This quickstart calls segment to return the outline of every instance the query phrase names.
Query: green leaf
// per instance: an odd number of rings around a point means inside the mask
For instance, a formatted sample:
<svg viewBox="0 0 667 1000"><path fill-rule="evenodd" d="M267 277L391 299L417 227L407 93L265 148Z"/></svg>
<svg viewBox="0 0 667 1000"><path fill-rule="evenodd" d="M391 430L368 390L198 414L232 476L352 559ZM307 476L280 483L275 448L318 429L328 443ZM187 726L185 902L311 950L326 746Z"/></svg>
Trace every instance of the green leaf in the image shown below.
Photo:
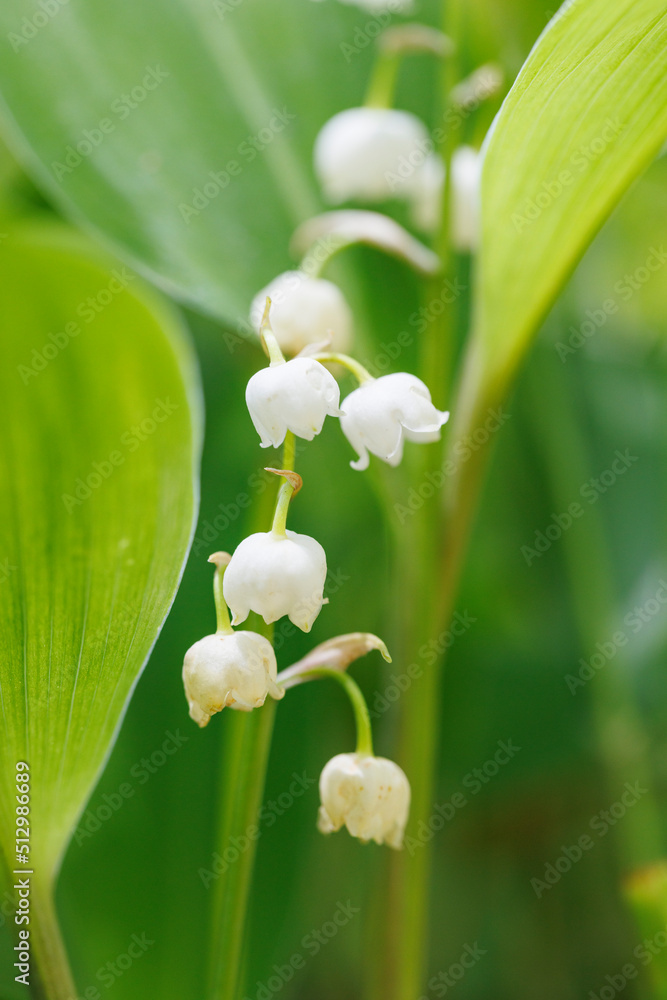
<svg viewBox="0 0 667 1000"><path fill-rule="evenodd" d="M245 317L253 294L289 264L288 241L297 224L321 209L310 166L313 137L328 117L347 105L360 102L367 62L356 53L346 60L340 46L353 43L355 27L369 22L369 14L334 2L255 0L245 3L202 0L90 0L62 5L44 26L31 29L23 0L6 0L0 7L0 33L4 39L0 83L9 140L37 182L70 216L100 230L135 265L175 295L227 320Z"/></svg>
<svg viewBox="0 0 667 1000"><path fill-rule="evenodd" d="M4 411L0 441L0 852L15 869L15 764L24 760L30 765L30 861L46 885L57 869L71 831L109 753L130 696L175 595L189 545L196 507L195 475L199 449L199 398L193 361L176 318L129 270L100 262L80 240L60 228L28 225L11 229L0 245L0 309L3 349L0 390Z"/></svg>
<svg viewBox="0 0 667 1000"><path fill-rule="evenodd" d="M667 136L667 10L664 0L574 0L564 6L539 39L501 109L487 147L483 177L483 230L477 298L476 332L468 379L473 365L482 370L482 376L501 386L506 385L544 316L590 241L633 181L653 159Z"/></svg>

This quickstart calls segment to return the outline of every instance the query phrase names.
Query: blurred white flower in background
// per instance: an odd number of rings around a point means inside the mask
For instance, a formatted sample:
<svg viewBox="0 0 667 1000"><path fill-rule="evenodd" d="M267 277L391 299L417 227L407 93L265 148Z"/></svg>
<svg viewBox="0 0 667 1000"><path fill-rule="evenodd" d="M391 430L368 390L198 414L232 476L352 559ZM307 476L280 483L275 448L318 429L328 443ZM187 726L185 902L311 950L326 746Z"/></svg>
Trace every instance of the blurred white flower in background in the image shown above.
<svg viewBox="0 0 667 1000"><path fill-rule="evenodd" d="M482 163L481 153L469 146L461 146L455 150L452 159L451 224L451 236L454 247L461 252L472 252L477 249L479 242L480 208L480 190ZM415 226L427 232L433 232L437 230L442 214L442 200L445 178L445 167L440 157L434 154L428 158L418 176L412 204L412 216Z"/></svg>
<svg viewBox="0 0 667 1000"><path fill-rule="evenodd" d="M423 232L433 233L437 230L442 216L442 200L445 178L445 169L444 164L440 156L436 154L430 154L426 159L416 179L413 192L411 208L412 223Z"/></svg>
<svg viewBox="0 0 667 1000"><path fill-rule="evenodd" d="M479 238L481 199L480 187L483 159L480 153L470 146L461 146L454 152L452 160L452 239L456 248L461 251L473 251L478 248Z"/></svg>
<svg viewBox="0 0 667 1000"><path fill-rule="evenodd" d="M384 108L358 107L347 109L337 114L324 125L317 137L314 149L314 167L325 196L331 203L336 204L349 200L382 201L397 197L411 199L420 184L420 172L431 151L432 143L425 125L414 115L406 111Z"/></svg>
<svg viewBox="0 0 667 1000"><path fill-rule="evenodd" d="M250 323L259 334L267 296L271 299L271 327L280 347L286 354L296 355L308 344L325 342L332 335L331 350L346 351L350 346L352 340L353 322L351 310L343 294L337 286L328 280L311 277L302 271L295 270L281 273L254 297L250 310Z"/></svg>

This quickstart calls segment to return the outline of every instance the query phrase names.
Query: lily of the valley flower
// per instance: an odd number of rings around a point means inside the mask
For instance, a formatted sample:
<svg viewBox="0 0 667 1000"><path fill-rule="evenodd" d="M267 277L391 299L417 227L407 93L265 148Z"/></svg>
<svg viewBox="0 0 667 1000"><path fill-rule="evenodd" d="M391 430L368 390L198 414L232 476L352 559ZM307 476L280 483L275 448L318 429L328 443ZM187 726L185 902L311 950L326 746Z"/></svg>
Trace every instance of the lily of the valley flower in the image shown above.
<svg viewBox="0 0 667 1000"><path fill-rule="evenodd" d="M360 458L350 463L354 469L363 470L369 466L369 451L390 465L396 466L401 462L404 439L419 442L438 441L441 427L448 419L450 413L438 411L431 401L430 391L421 380L409 373L395 373L365 381L343 401L342 430Z"/></svg>
<svg viewBox="0 0 667 1000"><path fill-rule="evenodd" d="M316 139L314 151L314 166L326 198L335 204L348 200L381 201L396 197L412 198L420 185L420 175L432 144L425 125L411 113L395 109L372 107L356 107L340 112L326 123Z"/></svg>
<svg viewBox="0 0 667 1000"><path fill-rule="evenodd" d="M212 715L227 707L248 712L263 705L268 693L275 699L283 698L284 690L276 685L277 667L273 648L266 638L251 631L227 632L219 631L196 642L184 655L183 678L190 716L201 727L207 726Z"/></svg>
<svg viewBox="0 0 667 1000"><path fill-rule="evenodd" d="M340 416L339 404L340 392L336 379L317 361L305 357L273 363L257 372L249 380L246 390L246 401L253 424L260 437L262 447L278 447L283 443L287 430L292 431L297 436L310 441L321 431L326 415Z"/></svg>
<svg viewBox="0 0 667 1000"><path fill-rule="evenodd" d="M235 551L225 573L223 587L224 597L233 615L232 624L238 624L245 620L250 610L260 614L268 624L285 615L299 628L308 633L325 602L323 592L327 571L325 551L313 537L288 530L282 534L272 531L252 534L242 541Z"/></svg>
<svg viewBox="0 0 667 1000"><path fill-rule="evenodd" d="M272 300L271 323L273 332L282 350L291 355L296 355L308 344L324 341L330 337L333 350L346 350L351 343L353 322L351 311L340 289L328 280L311 277L302 271L287 271L277 277L253 299L250 311L250 322L259 333L267 296Z"/></svg>
<svg viewBox="0 0 667 1000"><path fill-rule="evenodd" d="M335 832L345 825L351 835L365 842L373 840L379 844L385 843L396 849L401 848L410 805L410 787L407 777L398 765L388 759L356 753L338 754L327 763L322 772L319 783L321 803L318 820L318 829L324 833Z"/></svg>

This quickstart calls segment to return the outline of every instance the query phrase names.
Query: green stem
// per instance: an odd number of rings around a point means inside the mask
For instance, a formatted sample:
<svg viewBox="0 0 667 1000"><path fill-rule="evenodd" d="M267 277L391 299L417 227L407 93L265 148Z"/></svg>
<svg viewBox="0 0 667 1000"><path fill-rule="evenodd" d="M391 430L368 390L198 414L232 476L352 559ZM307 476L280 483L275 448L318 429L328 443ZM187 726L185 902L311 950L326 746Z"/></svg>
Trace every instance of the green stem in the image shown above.
<svg viewBox="0 0 667 1000"><path fill-rule="evenodd" d="M34 958L35 969L31 971L31 994L35 1000L72 1000L78 995L70 969L66 952L60 931L52 891L50 885L34 882L34 875L31 887L30 939L31 951Z"/></svg>
<svg viewBox="0 0 667 1000"><path fill-rule="evenodd" d="M217 627L217 632L225 634L233 634L230 619L228 607L223 595L223 580L226 569L230 559L228 553L216 553L209 557L208 561L215 564L216 568L213 581L214 599L216 611Z"/></svg>
<svg viewBox="0 0 667 1000"><path fill-rule="evenodd" d="M12 917L9 921L8 928L14 945L19 945L19 929L28 929L31 956L29 978L29 994L32 1000L73 1000L78 996L60 929L54 899L54 889L55 877L51 874L56 866L51 860L31 858L31 864L18 874L10 867L2 850L0 850L0 889L14 895L14 905L18 909L18 898L15 890L18 879L30 879L30 925L17 925ZM12 975L19 975L18 968ZM12 962L19 960L15 957Z"/></svg>
<svg viewBox="0 0 667 1000"><path fill-rule="evenodd" d="M223 792L217 839L217 852L228 867L215 883L213 905L215 917L212 930L211 961L209 975L211 1000L238 1000L242 992L242 966L247 926L247 915L256 850L256 835L258 816L261 806L274 722L276 702L268 699L263 707L250 713L230 712L225 720L226 726L223 743L221 781ZM238 842L249 844L231 863L225 860L225 850Z"/></svg>
<svg viewBox="0 0 667 1000"><path fill-rule="evenodd" d="M371 75L363 105L369 108L387 109L392 107L398 72L400 65L400 59L396 53L381 52L377 56Z"/></svg>
<svg viewBox="0 0 667 1000"><path fill-rule="evenodd" d="M336 363L346 367L355 377L361 385L365 383L374 381L374 378L363 365L347 355L339 353L326 352L313 355L314 360L321 362Z"/></svg>
<svg viewBox="0 0 667 1000"><path fill-rule="evenodd" d="M287 516L290 504L296 488L290 478L286 478L279 490L271 529L274 534L285 538ZM295 460L295 438L293 432L287 431L285 438L283 450L283 472L292 472Z"/></svg>
<svg viewBox="0 0 667 1000"><path fill-rule="evenodd" d="M242 970L247 932L247 915L256 851L256 829L265 783L277 702L268 699L263 707L248 713L230 710L224 713L223 740L219 798L220 806L217 835L218 853L224 862L224 851L232 843L231 838L245 837L249 844L218 878L215 884L213 901L208 996L210 1000L237 1000L241 995L243 980ZM295 461L295 436L288 431L283 448L283 468L292 471ZM257 629L269 639L273 638L273 625L266 625L258 616ZM264 508L260 503L260 511L264 517Z"/></svg>
<svg viewBox="0 0 667 1000"><path fill-rule="evenodd" d="M365 107L392 108L398 73L404 55L414 53L426 53L442 59L451 54L453 47L449 38L436 29L415 22L388 29L378 40L378 49L364 103Z"/></svg>
<svg viewBox="0 0 667 1000"><path fill-rule="evenodd" d="M404 606L405 656L413 660L422 644L438 637L451 616L477 494L481 485L482 455L479 451L463 470L464 477L473 473L469 490L459 491L450 505L443 531L442 514L436 499L422 507L404 527L399 543L397 575L408 586L401 589L412 594L409 606ZM406 851L392 857L383 957L384 967L376 971L372 985L374 996L386 1000L404 1000L422 995L425 990L429 938L428 915L431 863L430 845L426 844L410 856ZM412 795L411 814L407 834L415 836L421 822L427 823L433 806L438 740L443 662L435 663L403 696L399 753L398 759L411 780ZM431 328L425 340L420 373L432 385L438 405L449 394L456 320L455 306L452 302ZM451 271L454 258L450 243L451 160L458 138L449 130L443 151L446 167L442 222L438 247L445 275ZM407 486L424 481L425 473L442 467L442 447L437 444L422 449ZM444 31L461 49L462 0L447 0ZM443 114L459 74L458 59L454 56L443 63ZM428 292L439 298L434 282Z"/></svg>
<svg viewBox="0 0 667 1000"><path fill-rule="evenodd" d="M292 431L287 431L283 445L282 469L286 471L293 471L295 466L295 461L296 445L295 436Z"/></svg>
<svg viewBox="0 0 667 1000"><path fill-rule="evenodd" d="M344 671L322 667L302 672L292 680L292 686L318 679L333 679L341 684L349 698L354 712L356 725L357 739L356 753L360 755L369 756L373 755L372 729L368 707L362 691L350 675Z"/></svg>
<svg viewBox="0 0 667 1000"><path fill-rule="evenodd" d="M278 342L270 326L270 317L271 299L267 296L264 312L260 326L260 338L268 354L271 366L275 366L286 362Z"/></svg>

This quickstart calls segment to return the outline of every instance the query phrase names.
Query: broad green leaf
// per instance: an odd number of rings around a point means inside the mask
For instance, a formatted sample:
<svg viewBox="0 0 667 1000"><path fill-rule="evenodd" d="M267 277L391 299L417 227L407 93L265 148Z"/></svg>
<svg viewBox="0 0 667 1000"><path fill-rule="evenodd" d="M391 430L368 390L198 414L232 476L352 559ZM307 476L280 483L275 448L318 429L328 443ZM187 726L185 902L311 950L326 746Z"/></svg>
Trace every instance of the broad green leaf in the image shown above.
<svg viewBox="0 0 667 1000"><path fill-rule="evenodd" d="M664 0L574 0L564 6L539 39L499 113L487 147L483 177L483 223L475 339L467 378L473 377L472 366L478 367L477 377L506 385L531 337L591 239L633 181L652 160L667 136L667 6Z"/></svg>
<svg viewBox="0 0 667 1000"><path fill-rule="evenodd" d="M57 12L35 31L22 0L5 0L0 7L0 86L9 140L39 185L74 219L94 225L133 263L176 295L226 320L245 317L253 294L289 264L288 241L297 224L322 209L310 167L313 141L318 130L331 114L362 100L375 35L389 21L337 2L314 3L309 0L114 0L45 1Z"/></svg>
<svg viewBox="0 0 667 1000"><path fill-rule="evenodd" d="M0 850L14 869L15 764L21 760L30 764L30 834L32 867L46 880L55 871L74 824L111 749L127 702L175 595L188 548L196 506L195 470L199 445L199 400L192 360L175 316L126 269L100 262L80 240L60 228L26 225L9 230L0 245L0 315L3 361L0 371L1 428L0 441Z"/></svg>

